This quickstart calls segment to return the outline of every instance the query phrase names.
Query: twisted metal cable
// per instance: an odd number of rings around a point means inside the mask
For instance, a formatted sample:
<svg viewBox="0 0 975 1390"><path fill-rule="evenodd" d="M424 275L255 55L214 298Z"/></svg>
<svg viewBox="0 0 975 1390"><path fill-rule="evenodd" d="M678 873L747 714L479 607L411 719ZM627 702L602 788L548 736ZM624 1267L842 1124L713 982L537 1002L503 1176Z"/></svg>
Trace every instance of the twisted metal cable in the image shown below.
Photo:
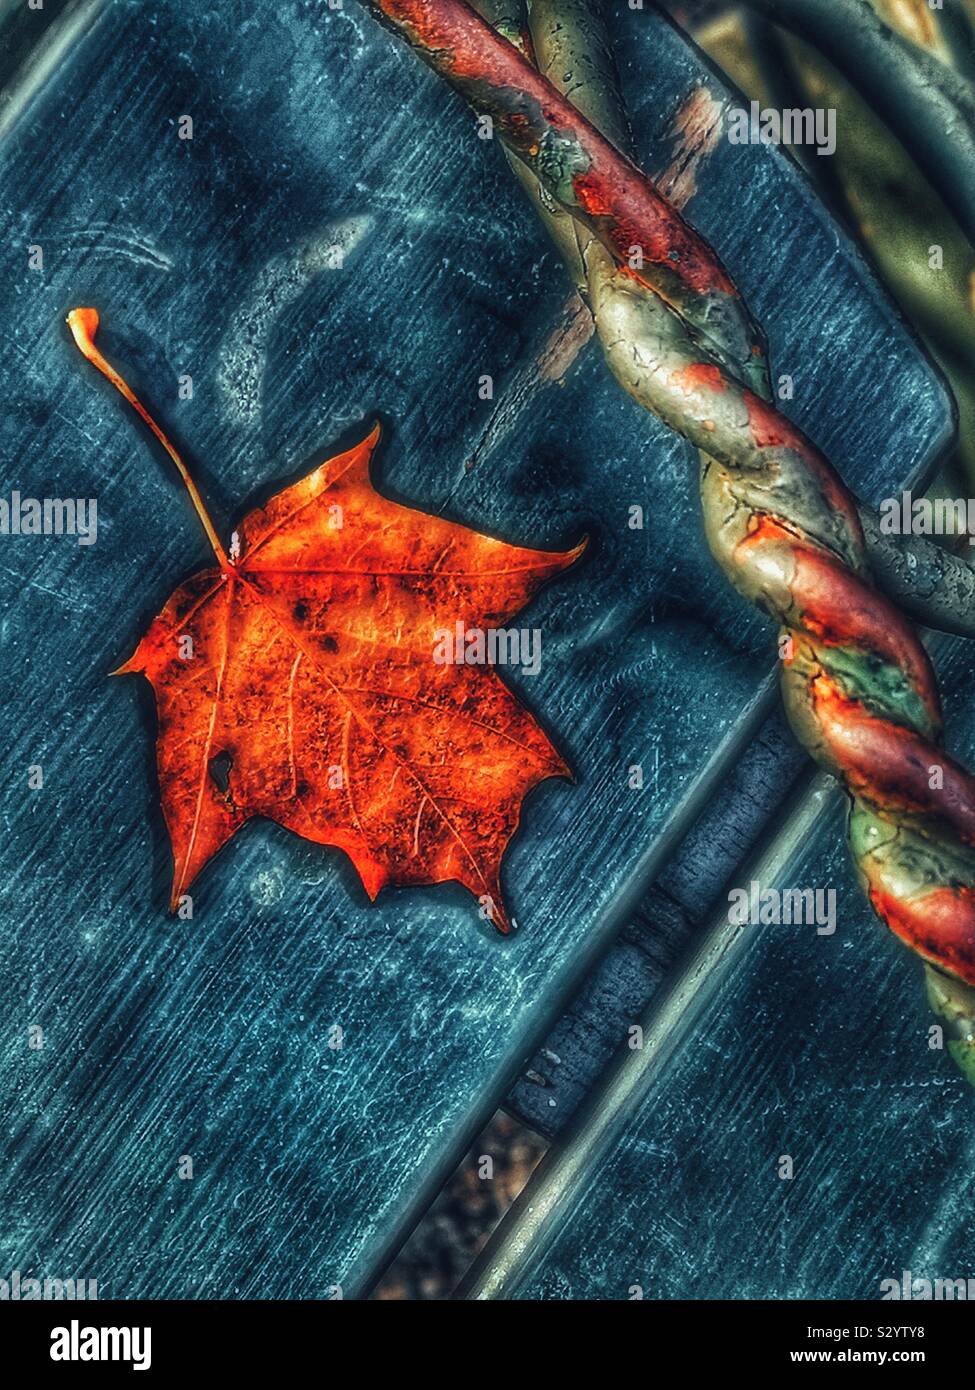
<svg viewBox="0 0 975 1390"><path fill-rule="evenodd" d="M949 1028L949 1047L970 1080L975 1082L975 808L975 779L940 748L941 710L930 660L909 622L873 583L857 504L824 456L769 400L768 369L760 336L715 253L631 162L607 141L522 54L461 0L362 0L468 99L479 114L490 116L505 145L537 180L543 195L583 229L576 241L586 296L608 363L628 393L700 449L705 529L712 552L737 589L781 624L782 692L791 725L812 756L842 781L851 797L849 840L860 876L877 915L929 965L929 996Z"/></svg>
<svg viewBox="0 0 975 1390"><path fill-rule="evenodd" d="M617 149L631 155L631 139L604 19L604 8L590 0L532 0L529 19L527 0L471 0L473 8L533 61L538 68ZM883 590L918 622L942 631L975 638L975 568L965 559L924 536L882 533L876 511L858 499L857 504L873 575ZM586 224L566 213L546 194L528 168L506 148L509 163L531 199L583 301L591 308L590 275L596 285L606 274L607 262L598 249L585 250L596 239ZM614 372L621 354L612 353L608 362ZM760 383L768 395L768 377Z"/></svg>

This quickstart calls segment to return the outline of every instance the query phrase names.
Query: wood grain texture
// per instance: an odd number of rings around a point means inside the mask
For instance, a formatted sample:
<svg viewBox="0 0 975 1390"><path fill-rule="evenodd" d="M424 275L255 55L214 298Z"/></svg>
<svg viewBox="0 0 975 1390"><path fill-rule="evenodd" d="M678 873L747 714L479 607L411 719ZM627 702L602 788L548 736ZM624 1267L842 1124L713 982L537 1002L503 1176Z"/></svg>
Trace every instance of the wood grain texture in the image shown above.
<svg viewBox="0 0 975 1390"><path fill-rule="evenodd" d="M0 1272L97 1279L103 1296L311 1298L365 1290L506 1090L635 900L687 806L707 800L718 750L730 748L771 662L771 635L716 574L698 525L696 468L687 448L626 401L589 350L562 387L537 392L478 453L500 397L561 320L566 286L498 151L478 139L470 114L356 8L235 0L205 14L176 3L118 0L0 149L5 477L25 496L98 497L98 542L0 536L1 694L6 720L0 979L3 1059ZM576 773L577 785L550 782L533 794L506 866L505 889L521 931L506 943L477 925L460 888L386 892L371 906L346 861L266 823L249 825L200 882L192 922L167 918L168 848L158 808L148 693L106 679L177 583L206 560L204 542L176 483L104 384L82 371L62 321L79 302L103 311L102 343L178 440L223 528L379 416L389 428L378 476L385 492L516 544L556 548L591 533L588 557L525 613L544 633L541 674L511 678ZM790 165L770 151L721 145L691 207L769 329L775 363L798 380L795 414L863 494L877 498L928 468L951 430L947 399L907 334ZM638 149L653 170L670 162L669 114L707 72L667 26L647 13L629 18L618 35L637 116ZM626 529L633 504L647 507L644 531ZM648 772L642 793L626 785L634 761ZM481 374L495 377L495 402L478 399ZM28 767L40 764L44 789L27 790ZM193 399L177 398L182 373L193 375ZM193 1157L194 1179L178 1179L180 1155ZM33 245L44 249L44 271L27 269ZM193 115L193 140L176 136L183 114ZM44 1028L44 1048L28 1049L30 1026Z"/></svg>

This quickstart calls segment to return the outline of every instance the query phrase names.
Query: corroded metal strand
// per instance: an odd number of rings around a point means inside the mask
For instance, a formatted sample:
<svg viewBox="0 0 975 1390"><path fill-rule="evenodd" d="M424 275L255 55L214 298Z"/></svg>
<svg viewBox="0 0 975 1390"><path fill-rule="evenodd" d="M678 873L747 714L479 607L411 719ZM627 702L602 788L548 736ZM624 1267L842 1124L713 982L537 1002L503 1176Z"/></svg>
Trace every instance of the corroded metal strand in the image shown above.
<svg viewBox="0 0 975 1390"><path fill-rule="evenodd" d="M584 222L630 276L671 305L711 356L760 391L765 378L764 345L735 287L710 248L635 165L602 136L520 52L462 0L363 0L364 5L409 42L417 53L463 95L480 115L490 117L497 135L537 179L544 192L566 212Z"/></svg>

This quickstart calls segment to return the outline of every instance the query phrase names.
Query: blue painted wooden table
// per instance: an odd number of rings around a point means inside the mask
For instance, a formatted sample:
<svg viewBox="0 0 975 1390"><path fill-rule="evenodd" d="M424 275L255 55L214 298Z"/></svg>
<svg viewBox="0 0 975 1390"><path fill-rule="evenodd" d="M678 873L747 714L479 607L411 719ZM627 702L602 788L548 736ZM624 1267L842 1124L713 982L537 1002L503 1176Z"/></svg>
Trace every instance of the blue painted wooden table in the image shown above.
<svg viewBox="0 0 975 1390"><path fill-rule="evenodd" d="M772 634L716 574L699 527L695 462L687 448L623 397L591 347L557 388L541 349L564 330L567 284L497 150L479 140L470 114L357 7L233 0L206 14L169 0L95 5L51 76L37 69L12 90L0 151L7 492L98 499L98 543L82 547L68 537L0 536L6 738L0 975L3 1029L0 1271L95 1278L104 1297L321 1297L363 1294L412 1225L748 742L769 703ZM70 306L91 303L103 313L102 342L181 444L224 532L254 501L379 417L387 426L378 482L389 495L521 544L555 547L593 536L587 560L537 598L525 618L544 632L541 674L508 678L573 766L577 783L549 782L532 795L503 876L520 931L506 942L484 928L460 888L387 892L371 905L343 855L301 842L270 823L251 823L200 879L191 922L166 916L169 849L157 805L149 688L108 678L177 583L206 561L205 541L162 457L70 346L63 320ZM723 255L768 331L777 368L796 377L794 412L862 495L875 499L929 471L952 431L944 389L794 167L770 150L720 145L689 211ZM701 80L722 97L716 78L657 16L620 19L639 153L652 170L668 163L673 111ZM646 507L646 529L627 528L632 505ZM478 396L482 374L496 380L494 401Z"/></svg>

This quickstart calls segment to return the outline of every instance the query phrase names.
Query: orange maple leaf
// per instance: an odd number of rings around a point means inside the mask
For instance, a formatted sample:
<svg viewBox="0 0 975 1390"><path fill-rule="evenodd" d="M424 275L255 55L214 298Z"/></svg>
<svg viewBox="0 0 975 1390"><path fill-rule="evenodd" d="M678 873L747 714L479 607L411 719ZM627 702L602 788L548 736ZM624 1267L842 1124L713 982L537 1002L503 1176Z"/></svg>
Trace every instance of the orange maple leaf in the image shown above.
<svg viewBox="0 0 975 1390"><path fill-rule="evenodd" d="M500 889L500 864L529 790L548 777L571 774L537 723L491 668L434 660L439 635L461 624L490 630L518 612L544 581L573 563L585 546L557 553L515 547L386 499L371 486L368 464L379 437L378 427L359 445L328 460L244 518L226 552L187 470L173 446L94 344L99 315L91 308L73 310L67 319L77 346L131 403L169 453L188 488L219 563L179 585L119 674L141 672L154 687L158 717L157 761L162 807L175 858L171 905L174 909L207 862L252 816L266 816L308 840L341 848L349 855L371 900L383 886L458 881L480 899L483 914L504 933L510 928Z"/></svg>

